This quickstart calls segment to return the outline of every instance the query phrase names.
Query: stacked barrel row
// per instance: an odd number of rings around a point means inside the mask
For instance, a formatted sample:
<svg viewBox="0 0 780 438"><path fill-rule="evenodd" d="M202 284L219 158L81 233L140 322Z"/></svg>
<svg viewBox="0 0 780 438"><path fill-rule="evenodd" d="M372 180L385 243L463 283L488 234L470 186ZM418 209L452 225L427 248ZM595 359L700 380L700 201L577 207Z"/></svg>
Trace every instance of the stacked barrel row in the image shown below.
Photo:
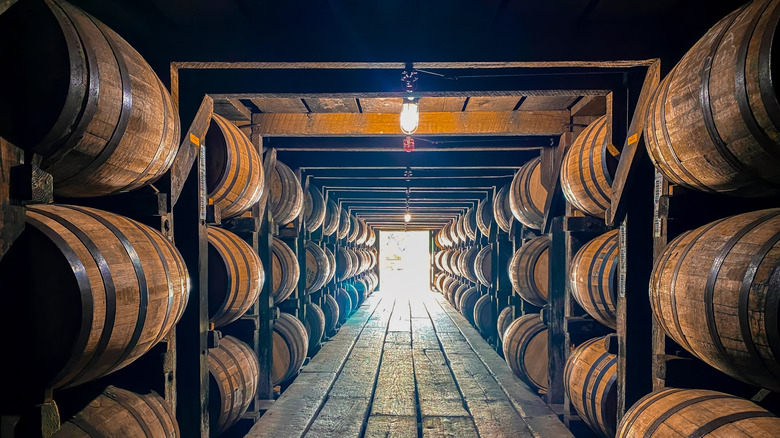
<svg viewBox="0 0 780 438"><path fill-rule="evenodd" d="M52 182L56 198L72 198L71 202L27 207L25 229L0 262L0 275L7 293L0 312L8 329L0 336L10 359L5 363L9 378L3 379L0 405L23 409L25 404L49 390L77 387L113 373L135 362L167 336L182 316L189 297L189 274L183 259L169 238L154 228L111 212L71 204L87 204L83 199L130 192L149 186L169 170L178 150L181 130L177 111L170 94L145 60L123 39L104 24L68 3L55 0L19 4L0 15L4 34L0 54L4 65L27 65L4 79L1 106L15 109L0 121L0 135L25 151L46 174L41 180ZM150 431L159 436L179 436L179 429L169 403L154 393L143 395L110 386L98 398L98 403L63 426L58 435L75 436L84 429L71 426L85 423L105 436ZM48 103L30 106L29 101Z"/></svg>

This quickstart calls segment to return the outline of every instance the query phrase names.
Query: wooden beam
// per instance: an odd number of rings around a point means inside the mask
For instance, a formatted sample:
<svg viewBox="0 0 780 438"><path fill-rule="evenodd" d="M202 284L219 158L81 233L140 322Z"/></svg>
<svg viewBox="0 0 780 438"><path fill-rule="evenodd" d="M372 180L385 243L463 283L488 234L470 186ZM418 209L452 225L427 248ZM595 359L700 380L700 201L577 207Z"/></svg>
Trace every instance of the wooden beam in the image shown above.
<svg viewBox="0 0 780 438"><path fill-rule="evenodd" d="M491 112L457 112L421 113L419 125L416 135L507 135L528 136L560 135L563 131L563 125L569 122L569 111L549 111L527 112L520 111L504 112ZM293 114L266 113L254 115L254 123L262 134L268 136L293 136L297 137L316 136L374 136L403 135L400 129L399 114L383 113L325 113Z"/></svg>
<svg viewBox="0 0 780 438"><path fill-rule="evenodd" d="M222 116L231 121L237 121L246 122L251 121L251 112L245 105L235 98L225 98L225 99L214 100L214 112Z"/></svg>
<svg viewBox="0 0 780 438"><path fill-rule="evenodd" d="M639 164L641 156L646 154L642 137L644 122L644 117L652 96L660 81L660 60L657 61L648 67L633 116L627 133L626 140L621 153L620 159L612 186L612 199L611 206L606 213L606 221L610 226L614 226L623 220L626 212L627 197L623 197L623 193L632 193L631 187L634 170Z"/></svg>
<svg viewBox="0 0 780 438"><path fill-rule="evenodd" d="M363 169L400 168L400 176L408 166L415 172L420 169L450 168L454 171L473 169L517 169L533 158L539 155L537 151L518 151L510 153L499 151L486 151L478 153L465 151L451 152L444 154L428 151L416 151L409 153L399 150L395 152L352 152L334 151L326 153L282 151L278 151L278 159L291 167L300 168L310 174L310 169L337 168Z"/></svg>
<svg viewBox="0 0 780 438"><path fill-rule="evenodd" d="M571 113L572 117L589 116L601 116L605 114L606 110L606 96L583 96L580 101L574 104L571 109Z"/></svg>

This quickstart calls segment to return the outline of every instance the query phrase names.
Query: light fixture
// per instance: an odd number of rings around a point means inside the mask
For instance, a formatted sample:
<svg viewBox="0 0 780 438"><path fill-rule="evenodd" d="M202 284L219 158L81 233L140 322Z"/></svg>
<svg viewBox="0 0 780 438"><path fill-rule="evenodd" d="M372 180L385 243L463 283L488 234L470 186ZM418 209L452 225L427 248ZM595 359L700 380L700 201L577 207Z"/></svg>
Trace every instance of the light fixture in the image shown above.
<svg viewBox="0 0 780 438"><path fill-rule="evenodd" d="M411 216L409 212L407 212L404 216L404 221L407 223L411 221Z"/></svg>
<svg viewBox="0 0 780 438"><path fill-rule="evenodd" d="M404 216L404 220L405 224L410 222L411 220L411 215L409 210L410 196L410 189L408 186L406 189L406 212Z"/></svg>
<svg viewBox="0 0 780 438"><path fill-rule="evenodd" d="M401 80L404 84L406 94L403 99L400 117L400 126L403 133L409 135L413 134L417 130L419 123L419 110L418 99L413 94L415 87L415 83L417 79L417 72L413 69L411 64L407 64L407 68L403 71Z"/></svg>
<svg viewBox="0 0 780 438"><path fill-rule="evenodd" d="M419 124L419 108L417 99L412 97L406 97L403 101L400 117L400 126L403 133L409 135L415 133Z"/></svg>

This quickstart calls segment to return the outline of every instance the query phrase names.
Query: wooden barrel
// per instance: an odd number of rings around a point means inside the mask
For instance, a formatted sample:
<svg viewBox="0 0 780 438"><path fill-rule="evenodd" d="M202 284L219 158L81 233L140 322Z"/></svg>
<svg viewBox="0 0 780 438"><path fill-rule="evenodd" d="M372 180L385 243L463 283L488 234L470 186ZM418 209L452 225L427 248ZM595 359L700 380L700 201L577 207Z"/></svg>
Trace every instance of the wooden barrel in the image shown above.
<svg viewBox="0 0 780 438"><path fill-rule="evenodd" d="M544 217L544 209L547 196L547 189L542 185L541 178L541 157L536 157L521 167L514 177L511 184L511 188L509 192L509 202L512 213L517 220L527 227L538 230L542 228Z"/></svg>
<svg viewBox="0 0 780 438"><path fill-rule="evenodd" d="M773 83L776 83L775 52L779 3L775 1L755 1L743 7L724 18L705 34L669 73L656 90L649 104L645 126L645 139L649 153L657 168L673 182L698 190L742 196L775 196L780 194L780 174L776 171L780 165L780 106Z"/></svg>
<svg viewBox="0 0 780 438"><path fill-rule="evenodd" d="M351 243L355 243L360 233L360 225L357 219L354 215L350 214L349 216L349 230L347 236L347 241Z"/></svg>
<svg viewBox="0 0 780 438"><path fill-rule="evenodd" d="M285 313L280 313L278 319L274 321L273 334L273 357L272 374L271 379L274 386L288 381L297 375L305 360L309 343L307 332L303 323L297 318L292 315Z"/></svg>
<svg viewBox="0 0 780 438"><path fill-rule="evenodd" d="M349 316L355 313L360 305L362 304L361 297L354 285L350 283L344 283L344 289L348 294L350 296L350 300L352 304L351 309Z"/></svg>
<svg viewBox="0 0 780 438"><path fill-rule="evenodd" d="M305 318L303 322L308 338L307 355L310 357L314 355L321 340L325 332L326 320L325 314L321 308L315 303L308 303L306 306Z"/></svg>
<svg viewBox="0 0 780 438"><path fill-rule="evenodd" d="M452 275L452 271L450 268L450 259L452 255L453 251L449 249L442 251L441 261L443 270L449 274Z"/></svg>
<svg viewBox="0 0 780 438"><path fill-rule="evenodd" d="M219 209L222 217L227 218L241 214L259 201L263 191L264 177L262 162L256 148L237 126L219 115L213 114L205 140L206 150L206 181L208 196Z"/></svg>
<svg viewBox="0 0 780 438"><path fill-rule="evenodd" d="M616 382L617 368L617 356L607 352L603 337L587 340L570 353L564 371L564 386L572 405L583 420L597 433L603 437L614 437L617 424L617 386Z"/></svg>
<svg viewBox="0 0 780 438"><path fill-rule="evenodd" d="M459 276L463 276L460 270L460 258L464 251L463 249L454 249L449 260L449 265L451 270L454 275Z"/></svg>
<svg viewBox="0 0 780 438"><path fill-rule="evenodd" d="M599 322L611 328L616 330L616 298L618 271L618 230L612 230L588 242L576 253L571 262L569 273L570 288L575 299L586 312Z"/></svg>
<svg viewBox="0 0 780 438"><path fill-rule="evenodd" d="M326 246L324 250L327 256L329 263L329 274L326 283L331 282L336 275L337 267L336 258L332 251Z"/></svg>
<svg viewBox="0 0 780 438"><path fill-rule="evenodd" d="M336 289L335 296L336 301L338 305L338 309L339 319L338 318L339 325L343 325L351 314L353 307L353 303L352 299L347 291L343 288L340 287Z"/></svg>
<svg viewBox="0 0 780 438"><path fill-rule="evenodd" d="M492 300L489 294L484 294L475 302L473 314L474 324L481 333L487 336L491 336L496 333L497 315L496 303Z"/></svg>
<svg viewBox="0 0 780 438"><path fill-rule="evenodd" d="M466 218L465 214L459 216L457 220L457 231L461 242L467 243L470 238L466 230Z"/></svg>
<svg viewBox="0 0 780 438"><path fill-rule="evenodd" d="M474 265L475 274L480 283L485 286L490 287L492 286L492 248L490 244L486 246L482 247L475 258Z"/></svg>
<svg viewBox="0 0 780 438"><path fill-rule="evenodd" d="M509 263L508 272L510 281L515 292L522 298L535 306L542 307L547 303L548 293L548 269L549 239L547 235L543 235L525 242L514 254Z"/></svg>
<svg viewBox="0 0 780 438"><path fill-rule="evenodd" d="M0 15L0 65L18 67L4 71L0 99L0 107L6 109L0 119L0 135L17 146L43 156L41 168L53 176L56 195L70 197L100 196L130 191L146 185L161 177L171 166L179 147L180 133L178 113L166 88L143 58L122 38L94 17L65 2L21 2Z"/></svg>
<svg viewBox="0 0 780 438"><path fill-rule="evenodd" d="M461 302L464 295L471 287L466 284L459 284L457 288L455 288L453 294L452 299L452 303L455 308L460 311L461 307Z"/></svg>
<svg viewBox="0 0 780 438"><path fill-rule="evenodd" d="M357 291L361 303L365 302L368 298L371 292L369 289L370 285L369 284L369 280L365 279L356 279L354 285Z"/></svg>
<svg viewBox="0 0 780 438"><path fill-rule="evenodd" d="M439 273L436 277L434 282L435 288L438 292L443 293L444 289L443 287L447 274L443 273Z"/></svg>
<svg viewBox="0 0 780 438"><path fill-rule="evenodd" d="M365 279L369 281L369 293L373 293L378 285L378 278L375 272L371 271L366 275Z"/></svg>
<svg viewBox="0 0 780 438"><path fill-rule="evenodd" d="M340 214L339 226L337 234L338 239L342 240L347 238L349 233L351 224L350 223L350 216L342 207Z"/></svg>
<svg viewBox="0 0 780 438"><path fill-rule="evenodd" d="M209 413L210 429L214 435L222 433L238 421L246 411L254 398L258 385L260 368L256 354L247 344L231 336L225 336L219 340L218 347L209 349L208 356L209 382ZM274 372L277 358L274 354Z"/></svg>
<svg viewBox="0 0 780 438"><path fill-rule="evenodd" d="M272 268L273 272L272 277L272 295L275 304L280 303L288 298L293 292L298 282L300 274L300 269L296 255L290 247L282 240L274 237L272 248Z"/></svg>
<svg viewBox="0 0 780 438"><path fill-rule="evenodd" d="M650 299L655 317L666 333L681 346L712 366L740 380L775 391L780 391L780 332L778 326L778 306L780 283L780 209L768 209L734 216L717 221L680 235L669 244L653 269L650 286Z"/></svg>
<svg viewBox="0 0 780 438"><path fill-rule="evenodd" d="M547 329L538 314L528 314L515 319L504 332L503 345L503 351L505 359L514 373L535 389L543 391L547 391L548 350Z"/></svg>
<svg viewBox="0 0 780 438"><path fill-rule="evenodd" d="M499 189L493 201L493 217L499 228L504 232L509 233L514 217L513 217L509 202L509 196L511 189L511 183L507 183Z"/></svg>
<svg viewBox="0 0 780 438"><path fill-rule="evenodd" d="M476 220L476 208L471 208L464 214L464 230L467 238L473 241L476 241L477 235L477 229L478 231Z"/></svg>
<svg viewBox="0 0 780 438"><path fill-rule="evenodd" d="M336 328L339 322L340 314L338 302L332 295L328 294L323 296L322 309L325 316L325 334L332 336L335 334Z"/></svg>
<svg viewBox="0 0 780 438"><path fill-rule="evenodd" d="M449 236L449 231L450 223L446 223L439 232L439 239L442 243L445 248L452 247L453 243Z"/></svg>
<svg viewBox="0 0 780 438"><path fill-rule="evenodd" d="M353 269L352 264L352 258L348 249L343 247L338 247L335 254L336 260L336 281L343 281L347 279L350 275Z"/></svg>
<svg viewBox="0 0 780 438"><path fill-rule="evenodd" d="M368 228L369 232L369 236L366 242L366 246L373 247L376 242L376 233L373 228L369 226Z"/></svg>
<svg viewBox="0 0 780 438"><path fill-rule="evenodd" d="M447 229L447 231L449 238L452 242L453 246L457 246L461 243L460 237L458 232L457 221L453 219Z"/></svg>
<svg viewBox="0 0 780 438"><path fill-rule="evenodd" d="M493 211L490 204L488 204L487 200L483 198L478 204L476 211L476 223L478 228L483 236L489 236L490 231L490 227L494 220L493 217Z"/></svg>
<svg viewBox="0 0 780 438"><path fill-rule="evenodd" d="M325 201L323 195L315 185L310 183L304 197L304 222L306 230L310 232L313 232L319 228L324 222L326 211Z"/></svg>
<svg viewBox="0 0 780 438"><path fill-rule="evenodd" d="M476 302L480 298L480 294L475 287L469 287L461 294L459 301L459 309L462 315L468 320L470 324L474 325L475 323L474 319L475 311L474 313Z"/></svg>
<svg viewBox="0 0 780 438"><path fill-rule="evenodd" d="M158 232L140 223L115 214L91 208L60 205L32 205L27 208L25 229L0 262L0 276L3 280L3 302L0 306L0 317L12 330L4 330L0 338L5 346L17 356L6 363L6 369L16 377L6 381L10 386L21 385L22 391L33 383L57 388L73 386L101 377L124 367L146 352L166 335L182 316L189 294L189 277L184 261L174 246Z"/></svg>
<svg viewBox="0 0 780 438"><path fill-rule="evenodd" d="M606 116L602 116L580 133L567 152L562 163L560 179L562 190L567 200L575 207L583 212L596 217L604 218L606 209L611 205L611 191L612 177L617 165L617 152L608 136L609 130Z"/></svg>
<svg viewBox="0 0 780 438"><path fill-rule="evenodd" d="M708 390L665 388L647 395L641 399L629 409L623 417L617 429L617 438L662 436L667 437L721 437L738 438L775 437L780 429L780 418L752 402L732 395Z"/></svg>
<svg viewBox="0 0 780 438"><path fill-rule="evenodd" d="M513 320L513 316L514 312L512 306L507 306L499 313L496 326L499 339L503 342L504 334L506 330Z"/></svg>
<svg viewBox="0 0 780 438"><path fill-rule="evenodd" d="M217 327L226 325L238 319L257 301L265 279L264 269L258 255L252 247L236 235L220 228L208 227L208 241L209 245L208 264L208 293L209 321Z"/></svg>
<svg viewBox="0 0 780 438"><path fill-rule="evenodd" d="M311 241L307 241L305 245L306 257L306 293L314 292L320 289L325 285L330 274L330 265L328 257L324 250L315 243Z"/></svg>
<svg viewBox="0 0 780 438"><path fill-rule="evenodd" d="M443 270L441 262L442 254L443 256L443 251L437 251L434 255L433 259L434 265L438 270Z"/></svg>
<svg viewBox="0 0 780 438"><path fill-rule="evenodd" d="M361 246L365 245L368 238L369 237L368 226L365 221L357 217L358 224L360 229L359 234L355 241L357 245Z"/></svg>
<svg viewBox="0 0 780 438"><path fill-rule="evenodd" d="M326 213L324 217L323 226L323 233L328 236L332 235L338 231L340 222L340 212L338 207L334 201L328 200L326 207Z"/></svg>
<svg viewBox="0 0 780 438"><path fill-rule="evenodd" d="M300 182L294 172L285 164L277 160L275 168L267 178L270 180L270 188L268 200L268 206L275 223L281 227L291 222L299 216L303 210L304 198L303 191Z"/></svg>
<svg viewBox="0 0 780 438"><path fill-rule="evenodd" d="M153 391L144 395L138 394L109 385L102 393L94 399L81 411L62 425L52 437L57 438L91 438L114 437L166 437L175 438L182 437L173 411L163 398Z"/></svg>
<svg viewBox="0 0 780 438"><path fill-rule="evenodd" d="M472 282L477 284L478 280L475 270L475 265L476 257L479 252L481 248L477 246L472 246L461 253L459 261L459 269L462 275Z"/></svg>

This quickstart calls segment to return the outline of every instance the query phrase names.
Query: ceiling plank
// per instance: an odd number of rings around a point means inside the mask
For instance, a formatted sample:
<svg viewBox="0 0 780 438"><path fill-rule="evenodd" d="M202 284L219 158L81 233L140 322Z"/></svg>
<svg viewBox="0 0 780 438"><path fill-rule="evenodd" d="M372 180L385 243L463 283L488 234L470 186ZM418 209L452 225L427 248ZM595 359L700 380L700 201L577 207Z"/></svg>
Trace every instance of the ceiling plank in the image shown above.
<svg viewBox="0 0 780 438"><path fill-rule="evenodd" d="M325 113L329 114L338 113L357 113L359 112L356 98L306 98L305 102L312 113Z"/></svg>
<svg viewBox="0 0 780 438"><path fill-rule="evenodd" d="M437 167L444 168L452 168L456 173L458 169L491 168L516 169L535 157L539 156L538 151L517 151L509 153L501 151L493 151L475 152L463 151L443 153L428 151L415 151L410 153L399 150L395 152L352 152L334 151L326 153L310 152L278 151L278 159L294 169L298 167L308 172L308 168L358 168L367 166L373 168L402 168L411 167L414 171L418 169ZM399 174L403 175L402 169Z"/></svg>
<svg viewBox="0 0 780 438"><path fill-rule="evenodd" d="M270 98L265 98L260 97L249 99L258 109L264 113L305 113L309 112L308 108L306 107L301 99L296 97Z"/></svg>
<svg viewBox="0 0 780 438"><path fill-rule="evenodd" d="M398 97L393 97L389 98L360 98L359 101L363 113L393 113L398 114L401 112L402 102L402 98Z"/></svg>
<svg viewBox="0 0 780 438"><path fill-rule="evenodd" d="M520 99L518 96L474 96L469 98L465 111L469 112L472 111L513 111Z"/></svg>
<svg viewBox="0 0 780 438"><path fill-rule="evenodd" d="M559 135L563 133L563 125L569 122L570 115L568 111L543 111L535 112L515 111L509 112L421 113L417 135L492 135L541 136ZM293 136L297 137L318 136L374 136L403 135L400 129L398 114L376 113L328 113L306 114L283 114L263 113L253 115L253 124L261 135L270 136Z"/></svg>
<svg viewBox="0 0 780 438"><path fill-rule="evenodd" d="M527 96L523 101L518 110L523 111L539 111L562 110L568 109L571 104L577 99L577 96Z"/></svg>
<svg viewBox="0 0 780 438"><path fill-rule="evenodd" d="M419 99L419 112L460 112L465 104L466 97L433 97L425 97Z"/></svg>
<svg viewBox="0 0 780 438"><path fill-rule="evenodd" d="M222 116L231 121L251 121L251 114L248 108L241 103L237 98L225 98L225 99L214 100L214 112Z"/></svg>
<svg viewBox="0 0 780 438"><path fill-rule="evenodd" d="M606 114L606 96L585 96L571 108L572 117L591 116L601 116Z"/></svg>

